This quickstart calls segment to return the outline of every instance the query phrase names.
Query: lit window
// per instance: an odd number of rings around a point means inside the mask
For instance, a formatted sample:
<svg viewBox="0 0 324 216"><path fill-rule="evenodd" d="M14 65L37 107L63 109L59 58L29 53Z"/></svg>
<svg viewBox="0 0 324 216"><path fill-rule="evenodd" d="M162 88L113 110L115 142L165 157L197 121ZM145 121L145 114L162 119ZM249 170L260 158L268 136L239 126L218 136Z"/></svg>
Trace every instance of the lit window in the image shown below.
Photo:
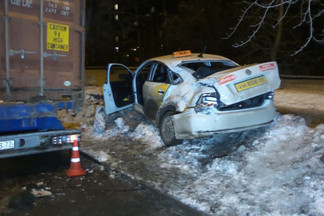
<svg viewBox="0 0 324 216"><path fill-rule="evenodd" d="M117 45L115 48L116 53L117 52L119 52L119 47Z"/></svg>
<svg viewBox="0 0 324 216"><path fill-rule="evenodd" d="M115 20L118 21L119 17L117 13L115 16Z"/></svg>
<svg viewBox="0 0 324 216"><path fill-rule="evenodd" d="M115 4L114 7L115 10L118 10L118 4Z"/></svg>

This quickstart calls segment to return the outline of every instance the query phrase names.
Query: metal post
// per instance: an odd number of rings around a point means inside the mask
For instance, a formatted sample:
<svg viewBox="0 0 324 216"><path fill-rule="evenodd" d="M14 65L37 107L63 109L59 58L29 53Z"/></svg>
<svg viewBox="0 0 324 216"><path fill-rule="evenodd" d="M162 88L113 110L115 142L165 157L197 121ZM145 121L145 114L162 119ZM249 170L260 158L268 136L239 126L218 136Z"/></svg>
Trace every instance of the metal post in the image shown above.
<svg viewBox="0 0 324 216"><path fill-rule="evenodd" d="M5 9L4 13L5 25L5 45L6 59L5 57L6 65L6 80L4 81L6 86L6 92L9 97L11 94L10 89L11 85L10 68L10 60L9 51L10 47L9 28L9 19L8 10L9 12L8 5L8 0L5 0Z"/></svg>
<svg viewBox="0 0 324 216"><path fill-rule="evenodd" d="M82 80L83 80L83 75L84 61L84 57L83 55L85 51L85 45L84 36L85 34L83 30L81 30L80 33L80 45L79 43L80 49L80 54L79 61L80 63L79 68L80 66L79 75L79 79ZM82 0L80 2L80 25L82 29L85 25L84 6L84 1ZM82 85L83 87L83 82Z"/></svg>
<svg viewBox="0 0 324 216"><path fill-rule="evenodd" d="M40 90L39 95L42 96L44 95L44 82L45 84L44 75L44 55L43 57L44 51L44 44L43 46L44 40L44 16L43 11L44 5L43 0L40 0L40 22L39 20L40 28L40 81L39 79Z"/></svg>
<svg viewBox="0 0 324 216"><path fill-rule="evenodd" d="M80 31L80 50L79 63L80 61L79 70L79 80L81 80L81 98L85 97L84 96L84 76L85 60L84 56L85 52L85 31L81 30L83 31ZM80 3L80 23L82 29L85 25L85 4L86 4L85 0L81 0ZM81 101L80 104L82 103ZM79 103L78 106L79 108Z"/></svg>

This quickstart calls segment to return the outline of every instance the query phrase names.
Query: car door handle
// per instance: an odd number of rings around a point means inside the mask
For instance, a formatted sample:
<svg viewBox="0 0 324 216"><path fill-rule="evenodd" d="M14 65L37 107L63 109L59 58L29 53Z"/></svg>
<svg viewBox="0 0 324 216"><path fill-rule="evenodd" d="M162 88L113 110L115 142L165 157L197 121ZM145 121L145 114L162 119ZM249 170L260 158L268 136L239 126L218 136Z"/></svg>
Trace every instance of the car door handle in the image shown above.
<svg viewBox="0 0 324 216"><path fill-rule="evenodd" d="M163 90L159 89L158 92L160 95L164 94L165 92Z"/></svg>

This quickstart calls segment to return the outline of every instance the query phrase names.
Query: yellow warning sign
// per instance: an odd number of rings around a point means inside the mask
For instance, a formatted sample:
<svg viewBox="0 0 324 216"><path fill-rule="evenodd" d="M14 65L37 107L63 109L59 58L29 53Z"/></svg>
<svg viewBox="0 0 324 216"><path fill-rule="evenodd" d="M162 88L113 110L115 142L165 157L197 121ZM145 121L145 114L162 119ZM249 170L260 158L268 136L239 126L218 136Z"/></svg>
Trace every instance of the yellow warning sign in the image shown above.
<svg viewBox="0 0 324 216"><path fill-rule="evenodd" d="M47 49L51 50L64 51L69 51L69 26L67 25L58 24L54 23L47 23Z"/></svg>

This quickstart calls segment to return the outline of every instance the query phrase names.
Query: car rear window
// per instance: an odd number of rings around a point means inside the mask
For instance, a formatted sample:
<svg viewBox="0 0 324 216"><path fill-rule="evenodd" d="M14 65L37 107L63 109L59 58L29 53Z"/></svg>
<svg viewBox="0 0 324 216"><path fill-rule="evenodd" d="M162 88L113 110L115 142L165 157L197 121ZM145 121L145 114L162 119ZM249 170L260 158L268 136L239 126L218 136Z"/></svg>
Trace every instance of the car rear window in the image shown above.
<svg viewBox="0 0 324 216"><path fill-rule="evenodd" d="M179 66L191 69L193 71L192 75L197 79L200 79L208 76L215 73L229 69L234 68L239 66L235 63L231 61L227 61L223 60L224 61L205 61L187 62L183 63Z"/></svg>

